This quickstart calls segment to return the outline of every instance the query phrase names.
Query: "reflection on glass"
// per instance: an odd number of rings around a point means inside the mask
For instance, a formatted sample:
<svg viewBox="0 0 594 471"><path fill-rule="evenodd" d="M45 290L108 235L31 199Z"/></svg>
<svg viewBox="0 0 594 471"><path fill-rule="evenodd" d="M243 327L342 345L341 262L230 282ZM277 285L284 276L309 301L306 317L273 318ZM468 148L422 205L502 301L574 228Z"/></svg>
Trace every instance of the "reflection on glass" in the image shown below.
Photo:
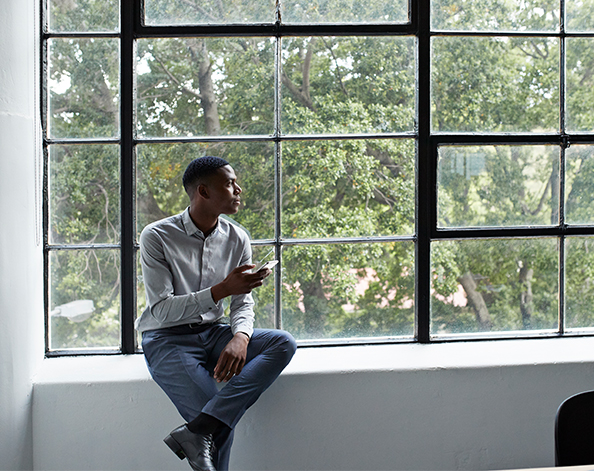
<svg viewBox="0 0 594 471"><path fill-rule="evenodd" d="M565 329L594 327L594 311L592 307L594 300L594 238L588 237L567 237L566 241L565 260Z"/></svg>
<svg viewBox="0 0 594 471"><path fill-rule="evenodd" d="M346 140L342 141L296 141L283 143L283 180L282 185L283 201L282 235L287 238L353 237L379 235L406 235L414 233L415 151L413 140Z"/></svg>
<svg viewBox="0 0 594 471"><path fill-rule="evenodd" d="M354 133L375 133L409 131L414 130L415 100L415 39L408 37L353 37L344 38L316 37L283 39L282 54L282 131L287 134Z"/></svg>
<svg viewBox="0 0 594 471"><path fill-rule="evenodd" d="M146 225L154 221L182 212L190 203L182 184L182 176L190 161L201 156L212 155L221 157L230 162L238 178L238 182L242 189L242 204L238 213L229 217L243 227L253 239L268 239L274 237L274 203L275 199L274 182L274 148L272 143L264 142L219 142L217 143L189 143L138 145L137 150L137 230L139 234Z"/></svg>
<svg viewBox="0 0 594 471"><path fill-rule="evenodd" d="M594 100L594 38L567 38L566 42L567 46L567 128L571 131L594 131L594 115L592 107Z"/></svg>
<svg viewBox="0 0 594 471"><path fill-rule="evenodd" d="M65 250L63 251L51 251L49 259L50 279L50 298L49 302L50 324L50 349L118 347L120 343L120 255L118 250Z"/></svg>
<svg viewBox="0 0 594 471"><path fill-rule="evenodd" d="M229 24L264 23L275 23L276 2L272 0L261 1L257 0L203 0L199 1L177 0L145 0L145 24L150 25L206 25Z"/></svg>
<svg viewBox="0 0 594 471"><path fill-rule="evenodd" d="M568 31L575 32L590 32L594 31L594 24L593 20L594 16L594 3L589 0L576 0L572 1L570 0L565 2L566 14L566 27Z"/></svg>
<svg viewBox="0 0 594 471"><path fill-rule="evenodd" d="M559 0L487 0L475 1L453 0L432 0L432 25L434 29L464 31L548 31L553 32L559 30Z"/></svg>
<svg viewBox="0 0 594 471"><path fill-rule="evenodd" d="M566 166L565 219L567 224L594 224L594 146L580 145L573 145L566 150Z"/></svg>
<svg viewBox="0 0 594 471"><path fill-rule="evenodd" d="M559 224L559 148L550 146L443 146L439 148L438 181L438 225L442 227L540 225Z"/></svg>
<svg viewBox="0 0 594 471"><path fill-rule="evenodd" d="M49 102L49 136L55 138L79 138L114 137L119 135L119 90L120 86L119 69L119 40L110 38L74 39L49 39L49 73L48 80Z"/></svg>
<svg viewBox="0 0 594 471"><path fill-rule="evenodd" d="M395 22L402 23L408 21L408 1L404 0L387 1L383 0L283 0L281 13L282 21L286 23L376 23Z"/></svg>
<svg viewBox="0 0 594 471"><path fill-rule="evenodd" d="M78 0L74 1L54 0L49 0L48 10L49 14L49 27L51 31L64 32L84 32L117 31L119 28L119 23L120 5L118 0Z"/></svg>
<svg viewBox="0 0 594 471"><path fill-rule="evenodd" d="M274 52L273 41L269 38L246 38L239 37L223 39L188 38L138 40L136 71L137 75L136 104L138 133L143 136L172 136L270 134L274 131Z"/></svg>
<svg viewBox="0 0 594 471"><path fill-rule="evenodd" d="M412 336L414 332L414 242L392 242L390 243L292 246L284 249L282 263L282 309L283 327L299 339L375 337L390 336Z"/></svg>
<svg viewBox="0 0 594 471"><path fill-rule="evenodd" d="M119 147L115 145L59 145L49 147L49 214L50 224L49 238L51 244L81 244L118 243L120 238L120 222Z"/></svg>
<svg viewBox="0 0 594 471"><path fill-rule="evenodd" d="M515 132L524 131L558 131L559 113L559 42L557 38L465 37L435 37L432 42L432 126L435 131Z"/></svg>
<svg viewBox="0 0 594 471"><path fill-rule="evenodd" d="M526 330L558 329L558 247L556 238L531 239L463 240L433 242L431 254L432 263L431 331L432 335L445 335L455 333L469 333Z"/></svg>

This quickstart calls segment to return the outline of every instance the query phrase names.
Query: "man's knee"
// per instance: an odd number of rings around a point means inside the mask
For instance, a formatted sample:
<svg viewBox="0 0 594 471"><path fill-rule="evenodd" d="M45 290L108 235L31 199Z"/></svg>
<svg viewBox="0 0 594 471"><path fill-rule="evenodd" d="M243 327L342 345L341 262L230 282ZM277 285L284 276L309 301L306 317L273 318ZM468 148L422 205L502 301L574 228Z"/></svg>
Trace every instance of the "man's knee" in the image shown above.
<svg viewBox="0 0 594 471"><path fill-rule="evenodd" d="M288 332L281 330L275 331L277 338L277 352L282 353L287 363L288 363L296 352L297 345L295 340L293 336Z"/></svg>

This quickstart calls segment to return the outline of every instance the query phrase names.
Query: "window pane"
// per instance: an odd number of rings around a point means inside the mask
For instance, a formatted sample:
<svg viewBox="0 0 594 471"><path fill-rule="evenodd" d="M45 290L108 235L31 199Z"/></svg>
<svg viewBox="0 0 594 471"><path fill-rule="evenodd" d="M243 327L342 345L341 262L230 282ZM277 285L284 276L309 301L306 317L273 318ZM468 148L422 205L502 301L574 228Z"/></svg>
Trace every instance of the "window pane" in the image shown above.
<svg viewBox="0 0 594 471"><path fill-rule="evenodd" d="M541 239L460 240L436 242L432 244L432 264L431 331L433 335L463 333L551 329L558 329L558 257L557 238Z"/></svg>
<svg viewBox="0 0 594 471"><path fill-rule="evenodd" d="M565 2L566 4L566 16L567 18L566 23L568 31L590 32L594 31L594 3L587 0L575 0L573 1L569 0Z"/></svg>
<svg viewBox="0 0 594 471"><path fill-rule="evenodd" d="M559 148L550 146L444 146L439 148L438 181L438 223L440 227L539 225L558 224L559 216Z"/></svg>
<svg viewBox="0 0 594 471"><path fill-rule="evenodd" d="M282 133L307 134L334 133L376 133L414 130L415 102L415 39L408 37L351 37L345 38L312 37L308 38L283 38L282 57L283 64L282 81Z"/></svg>
<svg viewBox="0 0 594 471"><path fill-rule="evenodd" d="M594 131L594 38L567 38L567 126L570 131Z"/></svg>
<svg viewBox="0 0 594 471"><path fill-rule="evenodd" d="M268 239L274 237L274 174L274 145L269 142L223 142L225 143L204 144L192 143L140 145L137 149L137 225L138 233L149 223L183 211L190 203L182 184L182 177L185 169L191 160L206 155L214 155L224 158L231 163L238 177L238 182L242 189L242 204L238 213L231 218L245 228L253 239Z"/></svg>
<svg viewBox="0 0 594 471"><path fill-rule="evenodd" d="M117 39L69 39L49 39L49 75L48 79L49 103L49 136L55 138L78 138L115 137L119 135L119 89L120 85L119 70L119 43Z"/></svg>
<svg viewBox="0 0 594 471"><path fill-rule="evenodd" d="M194 0L190 1L184 0L145 0L145 21L147 25L180 25L205 24L209 25L224 24L269 23L275 23L276 2L272 0L261 1L257 0L210 0L200 1Z"/></svg>
<svg viewBox="0 0 594 471"><path fill-rule="evenodd" d="M414 230L415 160L415 145L413 140L353 140L349 141L296 141L283 143L283 206L282 229L283 237L291 238L357 237L377 235L412 234Z"/></svg>
<svg viewBox="0 0 594 471"><path fill-rule="evenodd" d="M432 0L432 26L436 29L466 31L559 31L559 0L486 0L476 1L454 0Z"/></svg>
<svg viewBox="0 0 594 471"><path fill-rule="evenodd" d="M83 244L118 243L120 239L120 222L119 147L114 145L72 145L68 146L51 146L49 154L50 244Z"/></svg>
<svg viewBox="0 0 594 471"><path fill-rule="evenodd" d="M178 38L174 39L148 39L138 41L137 54L137 100L136 104L138 133L143 136L186 136L232 134L271 134L274 130L274 42L269 38L231 38L227 39Z"/></svg>
<svg viewBox="0 0 594 471"><path fill-rule="evenodd" d="M372 23L395 22L403 23L408 21L408 0L400 0L388 1L382 0L310 0L306 1L298 0L285 0L281 2L282 10L282 21L286 23Z"/></svg>
<svg viewBox="0 0 594 471"><path fill-rule="evenodd" d="M565 262L565 328L570 329L575 328L594 327L594 312L592 308L594 301L594 239L590 237L568 237L566 241Z"/></svg>
<svg viewBox="0 0 594 471"><path fill-rule="evenodd" d="M50 296L49 305L50 327L50 349L109 347L118 347L120 342L120 253L115 250L69 250L67 251L51 251L49 259L50 265Z"/></svg>
<svg viewBox="0 0 594 471"><path fill-rule="evenodd" d="M49 27L51 31L66 32L86 32L115 31L119 29L119 21L120 5L118 0L78 0L74 1L54 0L50 0L48 9L49 13Z"/></svg>
<svg viewBox="0 0 594 471"><path fill-rule="evenodd" d="M273 274L267 278L262 286L252 291L252 295L256 304L254 308L255 318L254 323L254 327L259 328L270 329L275 328L275 313L274 309L275 295L274 271L279 270L281 265L277 265L273 270ZM264 258L271 260L275 258L274 253L270 253L272 246L252 246L252 262L255 264Z"/></svg>
<svg viewBox="0 0 594 471"><path fill-rule="evenodd" d="M474 131L483 132L554 131L559 129L559 47L557 38L513 38L505 37L487 38L465 37L439 37L433 39L432 71L432 103L433 109L432 124L434 131Z"/></svg>
<svg viewBox="0 0 594 471"><path fill-rule="evenodd" d="M594 146L578 145L574 145L566 150L566 200L565 216L567 224L594 224Z"/></svg>
<svg viewBox="0 0 594 471"><path fill-rule="evenodd" d="M288 330L299 339L398 336L412 336L414 331L414 245L411 241L375 244L294 246L283 250L283 310L283 328Z"/></svg>

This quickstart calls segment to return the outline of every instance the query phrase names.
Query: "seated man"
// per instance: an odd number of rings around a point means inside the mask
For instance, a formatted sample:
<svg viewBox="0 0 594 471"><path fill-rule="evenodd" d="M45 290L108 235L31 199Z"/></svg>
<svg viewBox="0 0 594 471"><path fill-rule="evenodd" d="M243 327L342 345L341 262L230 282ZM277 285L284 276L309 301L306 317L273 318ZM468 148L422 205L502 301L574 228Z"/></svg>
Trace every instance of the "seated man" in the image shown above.
<svg viewBox="0 0 594 471"><path fill-rule="evenodd" d="M273 382L289 362L296 351L295 340L286 331L253 329L254 312L251 291L262 284L272 271L265 269L252 273L251 248L248 235L242 229L219 216L236 213L239 209L241 189L237 183L235 172L226 160L216 157L202 157L191 162L184 173L183 183L191 204L183 213L149 224L140 235L140 253L148 306L136 322L136 329L142 333L142 344L147 364L152 377L166 393L187 423L172 431L163 441L182 459L187 458L192 469L202 471L227 470L234 427L245 412ZM230 325L221 323L224 312L222 300L230 296ZM215 383L227 382L220 390Z"/></svg>

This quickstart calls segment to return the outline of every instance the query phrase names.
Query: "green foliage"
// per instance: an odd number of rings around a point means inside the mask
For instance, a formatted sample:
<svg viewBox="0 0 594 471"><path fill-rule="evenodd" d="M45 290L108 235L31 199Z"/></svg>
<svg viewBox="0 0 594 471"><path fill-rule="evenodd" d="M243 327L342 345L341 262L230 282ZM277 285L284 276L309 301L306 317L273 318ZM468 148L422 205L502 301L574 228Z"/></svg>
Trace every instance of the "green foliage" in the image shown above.
<svg viewBox="0 0 594 471"><path fill-rule="evenodd" d="M232 162L243 190L241 211L232 218L263 244L253 246L256 260L272 239L309 239L307 244L289 244L282 250L282 324L300 339L413 335L415 300L414 242L328 244L319 239L338 237L415 236L415 141L407 138L376 138L383 133L412 132L416 129L416 39L404 36L281 37L279 49L274 38L140 38L136 45L136 130L139 137L232 136L227 142L146 144L136 146L136 220L138 233L148 223L181 211L189 204L180 180L188 161L203 155L218 155ZM471 132L553 132L559 129L559 38L494 36L494 37L434 36L432 46L432 126L434 131ZM556 239L443 241L432 245L432 333L554 329L557 322L559 257ZM438 171L438 224L444 228L559 224L560 154L558 147L494 145L440 148ZM59 38L49 40L49 136L55 138L119 138L119 49L117 38ZM115 145L51 145L49 162L50 242L60 244L119 244L119 147ZM51 348L118 345L119 273L117 250L104 249L52 251L50 310L74 300L93 299L96 309L91 319L75 324L62 317L51 320ZM557 31L558 1L442 0L432 4L434 28L471 31ZM275 2L211 2L146 0L147 24L226 23L274 22ZM594 50L592 38L567 38L567 106L569 131L593 130ZM371 21L406 21L406 7L393 2L323 1L282 3L281 16L284 22ZM588 308L593 297L589 239L572 239L566 249L566 303L569 327L588 327L594 322ZM591 146L572 146L567 150L566 223L592 224L594 167ZM63 31L116 30L117 2L51 0L52 30ZM274 283L270 280L256 292L258 327L274 326ZM585 29L593 1L568 2L568 28ZM350 133L375 135L373 139L348 139ZM269 138L277 131L291 138L276 142ZM140 289L138 307L146 303ZM344 139L329 139L328 134L340 134ZM262 138L241 141L242 135ZM283 214L274 214L278 202Z"/></svg>

